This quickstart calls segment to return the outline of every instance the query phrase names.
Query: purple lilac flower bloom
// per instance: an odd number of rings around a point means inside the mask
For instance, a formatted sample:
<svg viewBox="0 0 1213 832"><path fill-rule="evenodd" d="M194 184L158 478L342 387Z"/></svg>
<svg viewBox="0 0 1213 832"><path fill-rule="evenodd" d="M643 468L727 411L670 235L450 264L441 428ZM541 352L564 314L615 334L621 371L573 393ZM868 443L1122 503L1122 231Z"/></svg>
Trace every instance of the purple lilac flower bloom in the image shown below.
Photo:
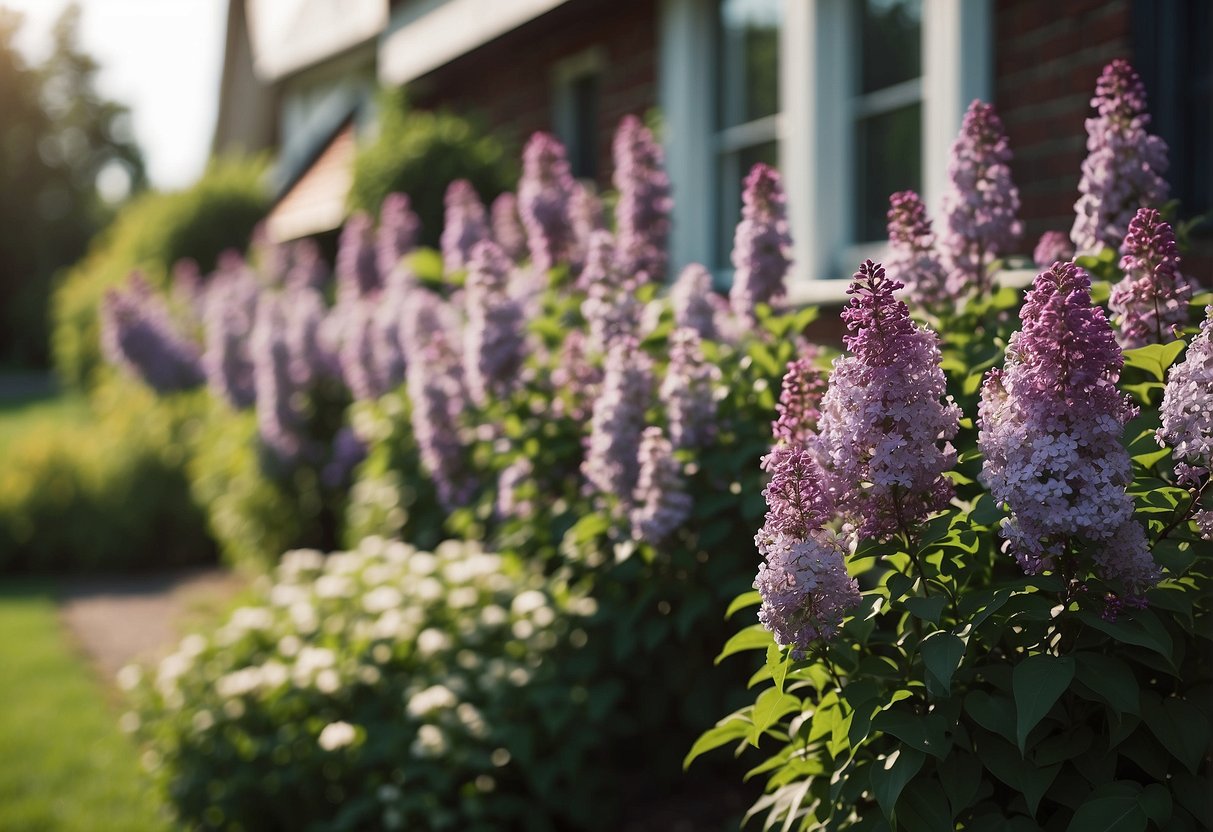
<svg viewBox="0 0 1213 832"><path fill-rule="evenodd" d="M781 539L769 548L765 561L760 564L754 586L762 595L758 619L773 635L777 645L791 647L791 658L802 660L814 641L827 641L835 636L842 624L846 611L862 601L857 582L848 576L845 563L849 545L829 531L816 531L802 539Z"/></svg>
<svg viewBox="0 0 1213 832"><path fill-rule="evenodd" d="M761 303L773 304L786 294L785 278L790 265L791 241L786 214L786 201L779 172L762 163L755 165L745 179L742 197L742 217L735 232L732 262L735 268L734 282L730 295L730 306L739 318L753 320L756 306Z"/></svg>
<svg viewBox="0 0 1213 832"><path fill-rule="evenodd" d="M1132 476L1129 456L1120 441L1124 426L1137 412L1116 388L1123 358L1102 309L1091 304L1089 275L1072 263L1057 263L1038 275L1021 310L1022 329L1010 337L1005 369L989 371L983 386L979 414L979 446L985 456L982 478L997 503L1007 505L1011 516L1003 521L1002 533L1021 567L1031 575L1056 568L1072 537L1094 544L1095 567L1102 577L1122 584L1136 598L1157 581L1158 572L1134 518L1133 500L1124 491Z"/></svg>
<svg viewBox="0 0 1213 832"><path fill-rule="evenodd" d="M112 289L107 292L101 310L101 342L104 354L110 362L139 378L151 388L162 393L188 389L200 385L204 380L198 348L178 331L163 301L139 274L131 274L126 290Z"/></svg>
<svg viewBox="0 0 1213 832"><path fill-rule="evenodd" d="M377 256L371 219L367 214L359 212L352 215L346 222L341 232L338 246L336 271L338 303L349 301L374 295L381 288L382 282L377 263Z"/></svg>
<svg viewBox="0 0 1213 832"><path fill-rule="evenodd" d="M208 385L214 394L237 408L251 407L254 402L253 363L249 342L254 323L256 308L261 292L255 276L237 255L236 259L224 258L217 273L211 278L204 305L205 349L202 362Z"/></svg>
<svg viewBox="0 0 1213 832"><path fill-rule="evenodd" d="M191 258L182 258L173 264L171 275L171 288L173 300L189 315L191 325L199 325L203 316L203 305L207 286L197 262Z"/></svg>
<svg viewBox="0 0 1213 832"><path fill-rule="evenodd" d="M1213 466L1213 306L1209 306L1199 332L1189 344L1183 361L1173 365L1169 371L1160 410L1161 426L1156 433L1159 444L1173 448L1174 458L1207 474ZM1192 476L1193 485L1198 477Z"/></svg>
<svg viewBox="0 0 1213 832"><path fill-rule="evenodd" d="M602 370L589 360L588 338L581 330L573 329L566 335L551 373L551 386L555 394L552 400L553 412L559 416L564 416L577 422L584 422L589 419L598 388L602 380Z"/></svg>
<svg viewBox="0 0 1213 832"><path fill-rule="evenodd" d="M533 266L539 273L545 273L559 263L568 262L575 245L574 231L570 217L570 204L575 188L564 147L550 134L536 132L529 140L523 153L523 173L518 186L518 208L526 233Z"/></svg>
<svg viewBox="0 0 1213 832"><path fill-rule="evenodd" d="M581 306L582 313L588 324L591 349L605 353L618 338L636 335L639 326L642 309L634 293L635 284L619 270L617 259L618 252L610 231L596 231L591 237L584 268L580 276L580 285L585 288L586 297Z"/></svg>
<svg viewBox="0 0 1213 832"><path fill-rule="evenodd" d="M496 243L486 240L477 244L471 252L466 285L466 305L468 318L464 341L464 370L469 394L473 402L483 405L492 397L505 397L515 387L525 355L525 330L522 305L508 294L511 261Z"/></svg>
<svg viewBox="0 0 1213 832"><path fill-rule="evenodd" d="M321 481L324 486L331 489L339 488L349 483L351 475L355 467L364 460L367 454L367 446L349 425L340 428L334 437L328 461L321 472Z"/></svg>
<svg viewBox="0 0 1213 832"><path fill-rule="evenodd" d="M816 441L821 402L826 389L824 374L814 364L818 350L814 349L809 353L789 362L782 383L780 397L776 406L778 417L772 424L772 431L776 442L799 448L809 448Z"/></svg>
<svg viewBox="0 0 1213 832"><path fill-rule="evenodd" d="M266 284L275 286L281 283L285 275L289 261L289 254L287 247L273 240L270 236L267 223L263 221L255 226L250 237L248 256L249 261Z"/></svg>
<svg viewBox="0 0 1213 832"><path fill-rule="evenodd" d="M706 444L714 434L716 409L715 386L721 376L719 368L705 359L700 338L695 329L679 328L670 335L669 362L659 395L666 411L670 442L675 449L689 448Z"/></svg>
<svg viewBox="0 0 1213 832"><path fill-rule="evenodd" d="M716 335L716 307L713 303L712 275L705 267L697 263L692 263L685 267L678 278L670 289L670 298L675 322L678 327L694 329L703 339L714 339Z"/></svg>
<svg viewBox="0 0 1213 832"><path fill-rule="evenodd" d="M657 546L689 517L693 505L690 495L686 493L681 465L674 456L674 447L659 427L649 426L643 430L638 451L639 469L630 517L633 538Z"/></svg>
<svg viewBox="0 0 1213 832"><path fill-rule="evenodd" d="M301 394L291 379L291 350L287 338L287 304L282 296L266 294L258 304L255 324L250 340L253 359L257 423L262 444L272 452L280 463L292 465L313 451L305 435L306 419L302 407Z"/></svg>
<svg viewBox="0 0 1213 832"><path fill-rule="evenodd" d="M1126 349L1175 340L1188 318L1188 304L1193 292L1193 285L1179 270L1180 259L1173 229L1154 208L1141 208L1135 215L1122 245L1120 267L1126 276L1112 288L1108 303L1117 331L1118 343Z"/></svg>
<svg viewBox="0 0 1213 832"><path fill-rule="evenodd" d="M526 233L519 216L516 195L511 192L503 192L493 202L490 209L492 237L514 264L520 262L526 257L527 251Z"/></svg>
<svg viewBox="0 0 1213 832"><path fill-rule="evenodd" d="M1129 224L1139 207L1159 207L1168 199L1169 187L1163 176L1169 166L1165 141L1145 131L1150 122L1144 85L1128 61L1116 59L1105 67L1098 80L1091 106L1097 110L1097 116L1086 120L1088 154L1082 165L1082 175L1079 186L1080 196L1075 206L1076 217L1070 236L1079 252L1118 246L1127 233Z"/></svg>
<svg viewBox="0 0 1213 832"><path fill-rule="evenodd" d="M601 200L592 183L576 180L573 184L573 189L569 205L569 214L574 240L569 256L575 273L579 271L585 260L591 238L595 232L607 229Z"/></svg>
<svg viewBox="0 0 1213 832"><path fill-rule="evenodd" d="M649 281L663 281L667 270L667 245L670 232L672 203L669 178L664 168L664 153L648 128L633 114L621 119L613 140L613 154L615 166L613 181L618 197L615 210L616 230L621 269L625 275L647 274Z"/></svg>
<svg viewBox="0 0 1213 832"><path fill-rule="evenodd" d="M368 400L376 398L384 392L377 383L373 354L375 313L378 306L376 301L368 299L339 302L333 313L341 320L340 346L337 353L343 381L355 400Z"/></svg>
<svg viewBox="0 0 1213 832"><path fill-rule="evenodd" d="M525 520L534 514L534 501L519 498L519 488L534 477L533 465L530 459L523 457L518 457L500 473L498 480L498 492L496 504L496 512L498 517L503 519L512 518Z"/></svg>
<svg viewBox="0 0 1213 832"><path fill-rule="evenodd" d="M652 361L643 353L634 337L624 336L614 342L607 353L601 392L594 403L586 454L581 470L589 484L600 494L613 496L624 508L630 504L639 474L638 452L641 434L645 426L645 412L652 397Z"/></svg>
<svg viewBox="0 0 1213 832"><path fill-rule="evenodd" d="M399 268L401 259L416 246L420 232L421 222L411 207L409 197L402 193L390 193L384 200L380 207L379 224L376 234L376 257L379 274L385 278Z"/></svg>
<svg viewBox="0 0 1213 832"><path fill-rule="evenodd" d="M1058 231L1046 231L1040 238L1034 250L1033 258L1034 262L1039 269L1049 269L1054 262L1067 262L1072 260L1075 255L1074 245L1065 233Z"/></svg>
<svg viewBox="0 0 1213 832"><path fill-rule="evenodd" d="M939 258L931 225L925 206L918 194L913 191L903 191L890 195L890 206L887 216L888 222L889 254L887 264L887 271L891 279L901 282L906 288L906 297L914 304L927 307L936 305L947 299L946 272Z"/></svg>
<svg viewBox="0 0 1213 832"><path fill-rule="evenodd" d="M758 550L764 557L788 541L805 539L821 528L834 516L835 508L833 497L829 490L827 478L813 452L807 448L788 444L776 444L761 462L762 469L772 476L762 494L768 508L763 525L755 539Z"/></svg>
<svg viewBox="0 0 1213 832"><path fill-rule="evenodd" d="M445 195L445 217L441 240L444 269L448 275L466 269L474 246L481 241L489 238L488 217L483 204L471 183L463 179L450 182Z"/></svg>
<svg viewBox="0 0 1213 832"><path fill-rule="evenodd" d="M949 186L943 197L944 228L939 240L943 263L948 272L947 289L956 296L970 291L984 292L988 286L987 272L993 260L1012 252L1022 233L1022 225L1017 217L1020 206L1018 190L1012 182L1009 164L1012 155L1003 126L992 105L974 99L966 112L960 133L952 147L952 157L949 166Z"/></svg>
<svg viewBox="0 0 1213 832"><path fill-rule="evenodd" d="M865 260L848 292L853 297L842 315L851 333L843 339L851 354L835 360L818 422L820 454L844 517L855 523L861 536L883 538L911 529L933 512L946 508L954 492L944 474L955 462L955 452L950 443L958 431L960 410L947 395L936 334L913 323L905 303L893 297L900 284L887 278L881 266Z"/></svg>

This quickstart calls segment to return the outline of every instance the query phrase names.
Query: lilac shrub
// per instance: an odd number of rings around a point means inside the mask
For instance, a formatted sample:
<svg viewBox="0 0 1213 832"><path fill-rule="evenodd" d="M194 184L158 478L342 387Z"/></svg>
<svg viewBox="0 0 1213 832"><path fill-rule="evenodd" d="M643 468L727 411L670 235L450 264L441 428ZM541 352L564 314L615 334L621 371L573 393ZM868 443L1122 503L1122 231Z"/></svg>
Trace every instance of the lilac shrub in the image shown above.
<svg viewBox="0 0 1213 832"><path fill-rule="evenodd" d="M1193 293L1192 283L1179 271L1180 256L1171 224L1164 221L1158 211L1150 208L1137 210L1122 244L1120 267L1126 276L1112 288L1108 303L1117 332L1117 341L1126 349L1140 347L1153 343L1166 343L1179 337L1178 330L1188 321L1188 305Z"/></svg>
<svg viewBox="0 0 1213 832"><path fill-rule="evenodd" d="M948 169L949 184L943 198L944 227L939 240L944 265L948 272L947 288L954 296L974 292L980 295L987 291L989 266L997 259L1013 252L1022 232L1022 225L1018 218L1020 203L1018 191L1012 181L1009 164L1012 155L1003 126L992 105L975 99L966 112L960 133L952 147L952 154Z"/></svg>
<svg viewBox="0 0 1213 832"><path fill-rule="evenodd" d="M1080 196L1075 206L1076 217L1070 236L1079 252L1118 247L1128 231L1128 226L1138 209L1144 207L1161 207L1168 197L1169 188L1163 176L1168 169L1167 146L1163 140L1146 132L1150 122L1144 85L1130 64L1121 58L1107 64L1098 80L1091 106L1097 110L1097 116L1086 120L1088 154L1082 165L1082 175L1079 185Z"/></svg>

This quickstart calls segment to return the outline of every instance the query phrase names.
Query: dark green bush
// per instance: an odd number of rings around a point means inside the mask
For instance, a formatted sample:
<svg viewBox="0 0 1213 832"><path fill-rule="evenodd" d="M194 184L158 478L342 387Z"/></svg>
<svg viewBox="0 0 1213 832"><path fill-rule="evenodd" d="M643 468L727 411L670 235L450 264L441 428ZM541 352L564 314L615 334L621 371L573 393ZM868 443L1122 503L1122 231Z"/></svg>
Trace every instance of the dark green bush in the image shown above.
<svg viewBox="0 0 1213 832"><path fill-rule="evenodd" d="M451 181L462 178L470 181L486 204L509 187L517 176L512 155L497 138L487 135L465 118L450 113L410 110L402 91L385 91L379 97L379 131L374 141L360 149L356 157L350 197L351 208L376 215L385 197L392 192L406 192L422 223L421 242L437 247L443 223L445 190Z"/></svg>

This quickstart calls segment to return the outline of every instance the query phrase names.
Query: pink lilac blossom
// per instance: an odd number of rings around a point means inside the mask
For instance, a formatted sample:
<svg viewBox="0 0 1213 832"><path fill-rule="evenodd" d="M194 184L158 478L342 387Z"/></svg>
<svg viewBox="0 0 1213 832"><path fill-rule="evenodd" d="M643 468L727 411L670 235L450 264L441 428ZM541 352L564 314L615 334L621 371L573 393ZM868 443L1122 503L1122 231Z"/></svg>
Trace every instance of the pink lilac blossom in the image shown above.
<svg viewBox="0 0 1213 832"><path fill-rule="evenodd" d="M592 183L578 180L574 182L569 207L569 214L574 240L569 253L570 263L574 272L578 272L585 260L592 235L606 228L606 224L601 200Z"/></svg>
<svg viewBox="0 0 1213 832"><path fill-rule="evenodd" d="M337 298L339 303L372 296L381 288L382 282L378 268L373 229L370 217L362 212L357 212L348 219L343 227L339 238L336 265Z"/></svg>
<svg viewBox="0 0 1213 832"><path fill-rule="evenodd" d="M1073 243L1065 233L1058 231L1046 231L1041 236L1034 250L1033 260L1038 269L1047 269L1055 262L1064 262L1071 261L1075 255L1075 251Z"/></svg>
<svg viewBox="0 0 1213 832"><path fill-rule="evenodd" d="M914 304L927 307L935 306L948 299L946 284L946 272L940 260L931 223L921 198L913 190L891 194L887 228L889 243L889 252L886 268L890 278L904 284L906 297Z"/></svg>
<svg viewBox="0 0 1213 832"><path fill-rule="evenodd" d="M684 268L670 290L670 300L676 327L694 329L703 339L714 339L717 335L716 321L717 307L714 303L713 280L711 273L701 264L692 263Z"/></svg>
<svg viewBox="0 0 1213 832"><path fill-rule="evenodd" d="M623 508L631 503L639 472L638 452L641 434L645 426L645 414L652 397L652 362L640 349L635 337L625 336L615 341L607 353L601 390L593 406L586 455L581 467L582 473L591 487L599 494L612 496Z"/></svg>
<svg viewBox="0 0 1213 832"><path fill-rule="evenodd" d="M574 195L575 185L563 145L548 133L536 132L528 142L523 152L523 172L518 187L518 208L525 229L533 267L542 274L560 263L568 262L575 247L574 231L570 217L570 201Z"/></svg>
<svg viewBox="0 0 1213 832"><path fill-rule="evenodd" d="M1116 386L1124 359L1102 309L1091 304L1089 275L1072 263L1057 263L1038 275L1020 313L1023 328L1010 337L1004 370L990 370L983 385L979 410L979 446L984 455L982 478L997 503L1006 505L1011 513L1001 526L1009 550L1029 575L1056 569L1072 538L1079 538L1093 545L1096 570L1103 578L1121 583L1130 598L1138 597L1157 580L1157 571L1133 519L1134 503L1125 490L1132 477L1129 456L1120 441L1124 426L1137 412Z"/></svg>
<svg viewBox="0 0 1213 832"><path fill-rule="evenodd" d="M828 531L816 531L802 539L781 539L771 546L764 562L760 564L754 583L762 598L758 616L760 623L772 633L778 646L791 648L791 659L801 660L815 641L828 641L836 635L848 610L860 602L861 596L856 579L848 577L845 560L849 548L847 542Z"/></svg>
<svg viewBox="0 0 1213 832"><path fill-rule="evenodd" d="M601 369L589 357L588 337L580 330L574 329L567 334L556 357L555 365L551 371L551 385L554 392L552 403L554 413L580 423L589 419L602 377Z"/></svg>
<svg viewBox="0 0 1213 832"><path fill-rule="evenodd" d="M253 363L249 342L254 323L256 308L261 291L255 276L238 255L221 258L220 267L210 280L204 303L205 348L202 362L208 385L213 394L239 409L250 407L254 402Z"/></svg>
<svg viewBox="0 0 1213 832"><path fill-rule="evenodd" d="M772 432L776 442L799 448L809 448L816 440L821 401L826 389L824 374L814 365L818 350L813 347L800 357L789 362L782 382L779 400L776 406L778 417L772 424Z"/></svg>
<svg viewBox="0 0 1213 832"><path fill-rule="evenodd" d="M259 434L263 446L269 449L280 463L293 466L313 451L306 435L306 418L303 408L302 394L291 379L291 351L287 339L287 304L282 296L266 294L258 304L255 323L250 342L253 357L256 412Z"/></svg>
<svg viewBox="0 0 1213 832"><path fill-rule="evenodd" d="M659 392L659 397L666 411L669 439L675 450L705 445L714 436L716 407L715 386L721 377L719 368L705 359L700 336L693 328L678 328L670 336L668 368Z"/></svg>
<svg viewBox="0 0 1213 832"><path fill-rule="evenodd" d="M468 318L464 341L464 372L470 397L476 404L483 405L493 397L505 397L514 389L525 355L525 323L521 304L509 296L508 290L511 262L502 249L494 242L485 239L472 249L466 284L466 306Z"/></svg>
<svg viewBox="0 0 1213 832"><path fill-rule="evenodd" d="M882 538L908 531L932 513L946 508L954 492L944 473L954 465L956 454L950 442L958 432L960 410L945 392L946 384L936 334L911 322L907 305L893 296L902 285L887 278L881 266L865 260L847 292L853 297L842 315L850 333L843 339L851 354L836 358L820 408L819 452L843 516L857 526L860 536Z"/></svg>
<svg viewBox="0 0 1213 832"><path fill-rule="evenodd" d="M1085 120L1088 154L1083 162L1075 220L1070 236L1079 252L1118 247L1136 211L1142 207L1159 207L1168 199L1169 187L1163 176L1168 168L1168 150L1164 141L1145 130L1150 122L1144 85L1130 64L1121 58L1106 65L1099 78L1090 105L1098 111L1096 117Z"/></svg>
<svg viewBox="0 0 1213 832"><path fill-rule="evenodd" d="M671 226L672 203L669 178L664 167L664 152L649 129L633 114L621 119L613 140L614 171L612 180L618 195L615 211L616 232L621 268L625 275L646 274L651 281L664 281L667 268L667 247Z"/></svg>
<svg viewBox="0 0 1213 832"><path fill-rule="evenodd" d="M641 306L634 293L635 283L618 269L617 250L612 235L606 231L596 231L591 236L584 268L579 279L586 292L586 297L581 306L582 313L588 324L591 349L605 353L617 339L637 334L642 311Z"/></svg>
<svg viewBox="0 0 1213 832"><path fill-rule="evenodd" d="M355 400L372 400L383 393L378 383L374 363L374 319L378 303L368 298L339 303L334 312L341 320L340 345L338 355L342 378Z"/></svg>
<svg viewBox="0 0 1213 832"><path fill-rule="evenodd" d="M308 389L322 379L333 378L339 375L338 357L325 348L321 338L321 328L328 311L322 295L315 288L286 289L288 299L285 311L284 336L289 352L289 373L292 383L301 389Z"/></svg>
<svg viewBox="0 0 1213 832"><path fill-rule="evenodd" d="M765 557L789 541L806 539L814 532L822 528L835 515L835 504L824 473L815 454L809 448L781 443L773 446L771 450L761 461L762 470L771 476L762 494L767 506L764 523L754 539L758 550Z"/></svg>
<svg viewBox="0 0 1213 832"><path fill-rule="evenodd" d="M693 502L686 489L681 466L674 456L674 447L658 426L648 426L642 433L639 448L639 470L629 518L634 539L657 546L690 517Z"/></svg>
<svg viewBox="0 0 1213 832"><path fill-rule="evenodd" d="M938 242L944 266L947 271L947 290L956 296L975 290L979 295L988 288L988 270L993 261L1012 252L1022 233L1022 225L1018 218L1020 203L1018 191L1012 181L1009 165L1012 155L1003 126L992 105L974 99L965 114L960 133L953 145L948 171L949 184L943 198L944 227Z"/></svg>
<svg viewBox="0 0 1213 832"><path fill-rule="evenodd" d="M534 504L532 500L519 497L520 488L534 477L533 463L527 457L518 457L499 474L496 507L497 516L502 519L527 519L534 515Z"/></svg>
<svg viewBox="0 0 1213 832"><path fill-rule="evenodd" d="M104 354L109 361L137 377L157 392L165 393L193 388L203 383L204 377L198 348L180 333L163 301L139 274L131 275L126 289L111 289L106 293L101 310L101 342Z"/></svg>
<svg viewBox="0 0 1213 832"><path fill-rule="evenodd" d="M511 192L503 192L493 202L490 209L490 221L493 239L514 263L521 262L527 255L527 243L526 234L519 216L516 195Z"/></svg>
<svg viewBox="0 0 1213 832"><path fill-rule="evenodd" d="M444 270L449 275L466 269L474 246L478 243L489 238L488 217L483 204L471 183L463 179L450 182L445 195L445 216L441 242Z"/></svg>
<svg viewBox="0 0 1213 832"><path fill-rule="evenodd" d="M1161 425L1157 432L1157 440L1161 446L1171 447L1176 460L1207 473L1213 466L1213 306L1208 306L1199 332L1188 345L1184 359L1169 370L1160 411Z"/></svg>
<svg viewBox="0 0 1213 832"><path fill-rule="evenodd" d="M376 246L376 260L379 274L385 278L401 266L401 259L417 245L421 228L420 220L413 210L408 196L402 193L392 193L387 195L380 206L379 223L375 238Z"/></svg>
<svg viewBox="0 0 1213 832"><path fill-rule="evenodd" d="M1134 217L1122 245L1120 265L1125 277L1112 288L1108 303L1120 345L1126 349L1141 347L1153 343L1166 343L1180 337L1179 331L1188 320L1188 304L1193 292L1192 283L1179 271L1180 259L1173 229L1154 208L1141 208Z"/></svg>
<svg viewBox="0 0 1213 832"><path fill-rule="evenodd" d="M761 163L755 165L745 179L742 197L742 217L735 232L732 260L735 270L734 281L730 294L730 306L739 319L753 320L756 306L760 304L772 304L783 298L786 292L785 278L790 265L791 241L786 213L786 201L780 175L774 168Z"/></svg>

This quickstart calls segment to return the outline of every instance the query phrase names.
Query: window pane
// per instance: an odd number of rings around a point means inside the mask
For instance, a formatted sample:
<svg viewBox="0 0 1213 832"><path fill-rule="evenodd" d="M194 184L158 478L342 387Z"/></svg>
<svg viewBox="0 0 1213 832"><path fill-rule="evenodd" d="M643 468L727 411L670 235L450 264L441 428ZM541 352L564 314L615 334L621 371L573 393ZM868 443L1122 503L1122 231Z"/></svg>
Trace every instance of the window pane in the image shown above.
<svg viewBox="0 0 1213 832"><path fill-rule="evenodd" d="M773 141L721 155L720 160L719 180L721 184L721 200L718 206L718 222L717 247L714 265L716 269L732 269L731 256L735 229L740 218L742 183L754 165L761 162L774 166L778 166L778 143Z"/></svg>
<svg viewBox="0 0 1213 832"><path fill-rule="evenodd" d="M856 51L861 56L860 93L868 93L919 77L921 73L921 25L922 15L921 0L864 0L857 32L861 40Z"/></svg>
<svg viewBox="0 0 1213 832"><path fill-rule="evenodd" d="M921 104L917 103L906 107L858 120L855 146L857 195L856 230L857 242L879 241L886 236L886 217L889 196L894 192L907 189L921 190Z"/></svg>
<svg viewBox="0 0 1213 832"><path fill-rule="evenodd" d="M578 178L594 179L597 175L597 151L599 84L599 77L597 73L586 73L572 82L570 91L572 140L569 147L570 163L573 175Z"/></svg>
<svg viewBox="0 0 1213 832"><path fill-rule="evenodd" d="M720 126L727 127L745 123L778 112L778 44L783 0L720 0L719 119Z"/></svg>

